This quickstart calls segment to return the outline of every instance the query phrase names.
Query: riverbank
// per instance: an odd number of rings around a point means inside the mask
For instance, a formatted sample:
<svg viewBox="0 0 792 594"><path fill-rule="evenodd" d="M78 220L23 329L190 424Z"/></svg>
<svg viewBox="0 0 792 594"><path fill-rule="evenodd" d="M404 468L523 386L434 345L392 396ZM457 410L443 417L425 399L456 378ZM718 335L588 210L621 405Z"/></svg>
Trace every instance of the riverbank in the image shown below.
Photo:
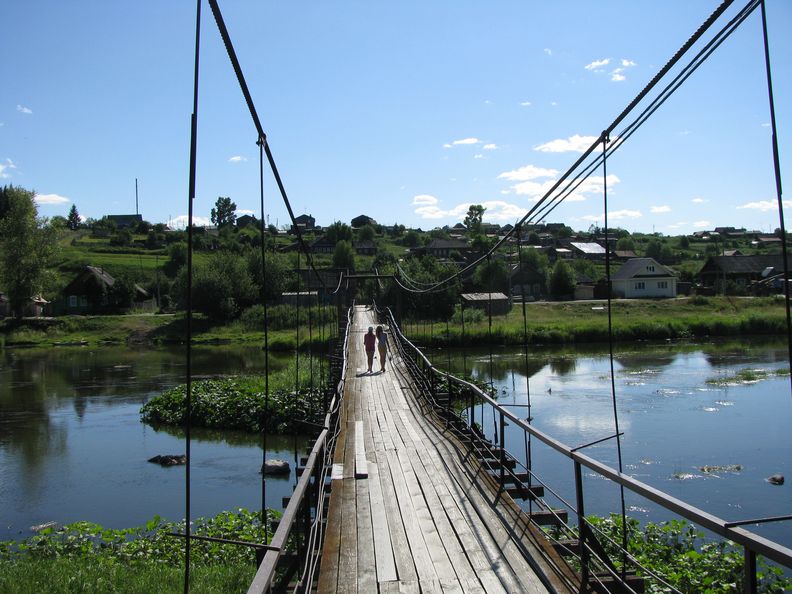
<svg viewBox="0 0 792 594"><path fill-rule="evenodd" d="M783 335L786 331L784 300L771 298L694 297L663 300L617 300L612 303L612 319L613 337L616 342L738 336L760 336ZM572 344L606 342L609 336L607 303L603 301L580 302L537 302L526 304L526 320L524 329L522 307L517 303L507 315L493 316L491 330L486 313L466 309L464 327L460 313L456 313L448 327L446 321L433 323L409 322L401 324L408 337L424 346L452 346L515 345L522 344L526 335L528 344Z"/></svg>
<svg viewBox="0 0 792 594"><path fill-rule="evenodd" d="M734 336L756 336L783 335L787 331L783 299L742 297L681 297L667 300L615 300L612 305L613 334L616 342ZM142 345L184 344L186 332L185 314L173 314L140 314L97 316L73 316L0 321L0 344L9 347L121 344ZM608 319L606 303L601 301L579 302L537 302L526 304L528 344L572 344L602 342L608 341ZM522 307L517 303L507 315L493 316L491 332L486 314L479 310L466 309L463 329L462 317L457 311L447 329L446 321L403 323L403 328L410 338L429 346L515 345L524 342ZM263 327L239 320L225 324L214 322L197 313L193 321L193 344L263 344L264 336ZM331 325L309 329L304 319L301 323L299 343L301 349L319 351L325 348L332 329ZM299 344L296 328L270 329L269 343L271 350L292 350Z"/></svg>
<svg viewBox="0 0 792 594"><path fill-rule="evenodd" d="M152 346L184 343L186 335L186 316L182 313L172 314L143 314L80 316L67 316L52 318L27 318L20 320L8 318L0 321L0 347L88 346L125 344L143 346ZM193 344L264 344L264 329L254 328L240 320L226 324L214 322L199 313L193 316ZM315 326L309 336L307 327L300 330L299 343L301 349L319 351L325 348L332 326L326 324L323 330ZM297 332L294 328L271 330L268 334L270 348L275 351L294 350L298 343Z"/></svg>

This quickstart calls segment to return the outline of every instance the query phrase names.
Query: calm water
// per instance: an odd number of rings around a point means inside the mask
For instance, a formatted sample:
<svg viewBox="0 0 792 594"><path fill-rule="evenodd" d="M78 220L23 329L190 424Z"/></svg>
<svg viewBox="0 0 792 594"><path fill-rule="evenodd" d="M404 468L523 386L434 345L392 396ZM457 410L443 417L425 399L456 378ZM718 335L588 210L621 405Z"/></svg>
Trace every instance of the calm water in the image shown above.
<svg viewBox="0 0 792 594"><path fill-rule="evenodd" d="M184 350L134 350L118 347L9 350L0 352L0 540L30 536L29 526L51 521L62 523L87 520L118 528L140 525L156 514L174 520L184 517L184 467L164 468L146 461L154 455L184 453L184 443L180 432L157 431L139 421L140 405L163 390L184 382ZM206 516L237 507L261 508L261 448L258 439L242 433L197 431L192 446L192 516ZM255 348L213 347L194 349L194 373L207 376L263 370L262 352ZM293 461L295 440L304 456L306 438L279 437L268 440L268 455ZM290 494L295 480L293 472L289 478L267 479L267 505L281 509L281 498Z"/></svg>
<svg viewBox="0 0 792 594"><path fill-rule="evenodd" d="M6 350L0 353L0 539L27 537L30 526L50 521L92 520L114 528L139 525L157 514L174 520L183 516L184 467L164 468L146 462L152 455L185 451L180 434L157 431L139 422L139 406L162 390L182 382L184 370L183 350L132 350L115 346L93 349ZM625 471L677 497L730 520L792 513L792 401L788 378L762 380L756 384L721 387L705 383L708 378L731 376L741 368L774 369L786 366L786 350L780 345L701 344L697 345L654 344L620 349L614 362L616 389ZM600 350L565 352L542 350L529 355L528 374L534 424L572 447L614 434L608 356ZM259 508L261 449L256 439L239 433L198 433L193 444L193 516L206 515L237 507ZM195 373L208 376L261 371L264 361L259 349L222 346L195 349ZM526 368L520 349L495 350L492 372L501 402L526 404ZM570 501L574 500L571 462L540 445L531 446L535 470ZM488 352L433 352L436 365L469 370L483 380L490 376ZM619 510L617 489L590 474L585 479L587 512L602 514ZM670 516L654 504L628 495L629 513L644 520L665 519ZM296 480L292 477L268 480L268 505L278 508ZM791 523L755 527L756 531L792 547ZM586 454L616 467L615 441L586 448ZM270 442L270 456L293 460L293 438ZM742 471L707 475L698 469L703 465L741 464ZM509 432L507 447L515 453L524 451L523 436ZM787 484L777 488L764 480L777 471L786 475ZM485 416L485 430L492 435L492 417Z"/></svg>
<svg viewBox="0 0 792 594"><path fill-rule="evenodd" d="M786 346L728 343L679 346L665 343L618 348L614 362L615 388L622 440L624 470L636 478L727 520L792 514L792 400L789 377L768 379L751 384L720 386L706 383L709 378L730 378L740 369L772 370L787 367ZM530 389L534 425L573 448L615 434L608 352L594 349L587 353L530 352L527 373L522 349L502 349L493 351L492 377L502 403L527 404ZM570 502L574 502L572 462L535 441L531 448L534 470ZM434 364L461 372L463 368L485 382L490 378L489 352L434 351ZM592 473L584 479L587 513L605 514L620 510L618 489ZM627 493L628 514L646 520L666 520L671 516L656 504ZM792 521L750 528L792 547ZM585 453L613 467L619 467L615 440L586 448ZM507 430L507 448L525 460L524 432ZM740 472L703 473L702 465L742 465ZM764 480L775 472L786 475L785 486L772 486ZM490 438L495 433L490 409L484 412L484 429ZM514 407L525 417L527 409Z"/></svg>

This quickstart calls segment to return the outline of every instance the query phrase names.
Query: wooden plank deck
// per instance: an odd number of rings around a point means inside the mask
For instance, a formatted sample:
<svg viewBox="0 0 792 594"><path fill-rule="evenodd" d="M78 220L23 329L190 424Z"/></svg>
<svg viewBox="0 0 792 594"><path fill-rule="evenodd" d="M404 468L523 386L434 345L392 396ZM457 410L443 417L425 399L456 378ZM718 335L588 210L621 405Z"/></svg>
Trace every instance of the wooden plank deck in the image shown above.
<svg viewBox="0 0 792 594"><path fill-rule="evenodd" d="M372 311L358 305L350 335L348 373L332 474L333 484L318 587L318 592L406 592L410 593L571 592L572 574L558 566L560 559L509 497L498 496L498 485L476 462L472 462L461 444L443 432L440 425L423 416L414 398L406 370L397 356L388 361L386 372L367 374L363 338L368 326L377 324Z"/></svg>

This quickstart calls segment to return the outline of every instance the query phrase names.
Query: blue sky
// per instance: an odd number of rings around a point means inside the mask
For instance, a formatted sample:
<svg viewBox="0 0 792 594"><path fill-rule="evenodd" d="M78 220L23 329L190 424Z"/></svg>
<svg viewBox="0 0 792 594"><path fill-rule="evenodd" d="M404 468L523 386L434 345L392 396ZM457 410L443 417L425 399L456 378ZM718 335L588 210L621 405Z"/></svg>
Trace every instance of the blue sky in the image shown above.
<svg viewBox="0 0 792 594"><path fill-rule="evenodd" d="M243 0L220 3L294 210L312 214L320 225L366 213L382 223L428 228L459 222L472 202L486 205L485 221L514 222L605 128L718 5L716 1L633 2L411 1L266 2ZM41 215L65 215L73 202L85 217L134 212L135 177L139 179L141 215L153 222L182 221L186 212L195 2L178 0L121 3L92 0L73 2L39 1L6 3L3 10L0 122L0 181L37 190ZM758 10L608 162L611 223L632 230L677 234L726 224L770 231L778 226L760 21ZM258 160L256 135L207 4L203 8L196 216L206 220L217 196L230 196L242 211L258 211ZM792 136L791 2L767 0L782 172L789 183ZM581 230L602 219L602 181L600 173L549 217ZM270 175L266 177L266 199L270 222L285 225L288 217Z"/></svg>

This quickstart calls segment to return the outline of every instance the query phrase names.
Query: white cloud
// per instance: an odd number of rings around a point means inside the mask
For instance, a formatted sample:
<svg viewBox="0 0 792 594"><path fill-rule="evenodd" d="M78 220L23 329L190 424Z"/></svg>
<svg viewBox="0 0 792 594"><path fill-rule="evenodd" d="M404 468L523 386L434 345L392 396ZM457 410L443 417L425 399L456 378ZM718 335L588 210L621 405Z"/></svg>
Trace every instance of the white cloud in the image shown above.
<svg viewBox="0 0 792 594"><path fill-rule="evenodd" d="M495 150L499 148L495 143L487 143L489 144L485 144L483 147L484 150Z"/></svg>
<svg viewBox="0 0 792 594"><path fill-rule="evenodd" d="M467 138L456 140L451 143L452 146L463 145L473 145L478 144L481 142L478 138L470 137Z"/></svg>
<svg viewBox="0 0 792 594"><path fill-rule="evenodd" d="M662 206L652 206L650 209L650 213L654 214L665 213L671 212L671 208L669 206L665 205L660 205Z"/></svg>
<svg viewBox="0 0 792 594"><path fill-rule="evenodd" d="M542 152L552 152L556 153L565 152L578 152L582 153L586 150L599 138L595 136L583 136L575 134L567 139L557 139L534 147L534 150Z"/></svg>
<svg viewBox="0 0 792 594"><path fill-rule="evenodd" d="M778 208L777 202L769 200L750 202L743 205L737 206L737 209L749 209L758 210L764 212L774 210ZM784 200L782 205L785 209L790 207L792 205L792 201Z"/></svg>
<svg viewBox="0 0 792 594"><path fill-rule="evenodd" d="M692 204L693 203L699 204L708 202L709 201L705 199L700 197L696 197L691 200Z"/></svg>
<svg viewBox="0 0 792 594"><path fill-rule="evenodd" d="M614 71L611 75L611 81L616 82L620 82L626 80L625 76Z"/></svg>
<svg viewBox="0 0 792 594"><path fill-rule="evenodd" d="M475 154L474 157L474 159L483 159L485 158L483 154Z"/></svg>
<svg viewBox="0 0 792 594"><path fill-rule="evenodd" d="M256 213L252 210L244 209L236 209L236 214L240 216L243 215L253 215Z"/></svg>
<svg viewBox="0 0 792 594"><path fill-rule="evenodd" d="M530 164L511 171L504 172L499 175L497 179L506 179L512 181L526 181L548 177L554 177L558 174L558 170L538 167Z"/></svg>
<svg viewBox="0 0 792 594"><path fill-rule="evenodd" d="M0 179L10 178L10 174L5 171L18 168L17 167L10 158L6 158L6 164L0 163Z"/></svg>
<svg viewBox="0 0 792 594"><path fill-rule="evenodd" d="M485 101L484 99L484 104L488 105L492 103L492 101L488 99L486 99Z"/></svg>
<svg viewBox="0 0 792 594"><path fill-rule="evenodd" d="M413 205L417 205L416 198L430 198L435 202L426 201L413 211L423 219L454 219L461 220L467 213L470 203L461 203L447 210L439 207L439 200L431 196L425 195L421 197L417 196L413 198ZM492 222L513 222L524 216L528 212L525 208L515 204L499 200L478 202L485 208L484 220Z"/></svg>
<svg viewBox="0 0 792 594"><path fill-rule="evenodd" d="M37 194L34 199L37 204L42 205L55 205L70 202L70 199L56 194Z"/></svg>
<svg viewBox="0 0 792 594"><path fill-rule="evenodd" d="M768 122L764 123L762 123L761 126L764 127L768 128L771 127L771 124ZM3 124L1 123L0 123L1 126Z"/></svg>
<svg viewBox="0 0 792 594"><path fill-rule="evenodd" d="M642 217L641 211L624 209L624 210L613 211L608 213L609 222L630 219L634 219ZM599 222L604 222L604 214L598 214L596 215L586 215L579 218L582 220L596 223Z"/></svg>
<svg viewBox="0 0 792 594"><path fill-rule="evenodd" d="M452 145L448 143L444 143L446 144L443 144L443 148L452 148Z"/></svg>
<svg viewBox="0 0 792 594"><path fill-rule="evenodd" d="M709 228L713 225L710 221L706 220L699 220L701 221L697 221L692 224L693 228L704 229Z"/></svg>
<svg viewBox="0 0 792 594"><path fill-rule="evenodd" d="M18 112L28 115L33 113L33 112L30 108L17 104L16 108Z"/></svg>
<svg viewBox="0 0 792 594"><path fill-rule="evenodd" d="M519 103L519 105L523 107L529 107L533 104L529 101L524 101Z"/></svg>
<svg viewBox="0 0 792 594"><path fill-rule="evenodd" d="M413 199L412 206L419 206L436 205L439 201L436 197L429 195L416 195Z"/></svg>
<svg viewBox="0 0 792 594"><path fill-rule="evenodd" d="M559 104L555 101L551 101L550 104L550 105L554 107L558 105Z"/></svg>
<svg viewBox="0 0 792 594"><path fill-rule="evenodd" d="M544 53L549 56L552 56L553 53L551 49L549 48L544 48Z"/></svg>
<svg viewBox="0 0 792 594"><path fill-rule="evenodd" d="M608 65L612 59L609 58L604 58L606 59L596 60L583 67L587 70L594 71L598 71L604 66Z"/></svg>
<svg viewBox="0 0 792 594"><path fill-rule="evenodd" d="M180 215L174 218L170 219L170 224L171 228L180 229L186 228L188 220L188 215ZM206 217L193 216L193 226L209 226L212 224L210 219Z"/></svg>
<svg viewBox="0 0 792 594"><path fill-rule="evenodd" d="M626 59L622 58L624 59L621 59L621 63L622 67L633 67L637 65L636 62L632 61L633 60Z"/></svg>
<svg viewBox="0 0 792 594"><path fill-rule="evenodd" d="M679 222L667 225L667 228L673 230L679 229L689 225L690 224L686 221L681 221Z"/></svg>
<svg viewBox="0 0 792 594"><path fill-rule="evenodd" d="M228 160L228 162L233 163L245 162L248 160L245 156L236 155L231 157Z"/></svg>

